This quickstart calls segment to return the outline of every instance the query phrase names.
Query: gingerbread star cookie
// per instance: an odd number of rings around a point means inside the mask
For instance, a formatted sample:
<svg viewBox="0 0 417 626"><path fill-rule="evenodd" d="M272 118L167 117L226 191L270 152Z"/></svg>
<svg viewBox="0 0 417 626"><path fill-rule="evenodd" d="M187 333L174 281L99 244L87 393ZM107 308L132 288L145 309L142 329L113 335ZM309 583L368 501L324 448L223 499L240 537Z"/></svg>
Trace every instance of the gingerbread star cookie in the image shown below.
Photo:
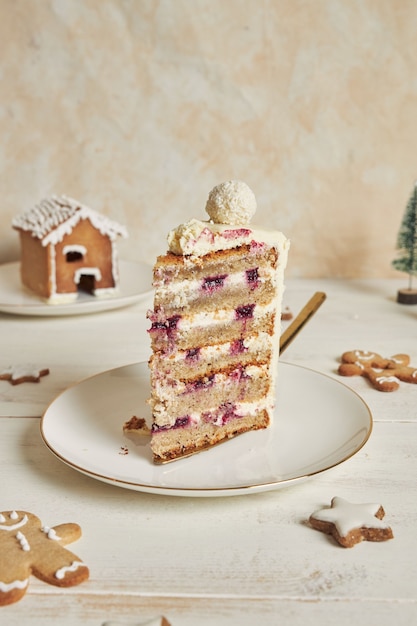
<svg viewBox="0 0 417 626"><path fill-rule="evenodd" d="M24 596L28 587L31 574L47 583L60 587L68 587L80 584L88 578L89 571L86 565L76 556L63 546L78 539L81 535L81 529L78 524L70 523L62 524L51 528L42 524L39 518L31 513L23 511L5 511L0 514L0 606L16 602Z"/></svg>
<svg viewBox="0 0 417 626"><path fill-rule="evenodd" d="M363 376L368 379L372 386L379 391L388 392L394 391L398 389L400 385L400 381L413 384L417 384L417 368L409 366L410 360L409 355L403 354L397 354L389 358L385 358L378 354L373 352L360 350L352 350L344 353L341 358L341 363L338 369L339 374L345 376Z"/></svg>
<svg viewBox="0 0 417 626"><path fill-rule="evenodd" d="M138 622L132 622L129 626L171 626L171 623L163 616L159 616L161 617L154 618L150 620ZM108 621L103 623L102 626L128 626L125 622Z"/></svg>
<svg viewBox="0 0 417 626"><path fill-rule="evenodd" d="M352 547L363 540L370 541L384 541L393 538L393 533L391 528L383 519L385 513L383 507L379 504L372 503L364 504L357 504L351 503L340 497L334 497L331 502L331 507L322 508L311 515L309 521L312 527L325 533L332 535L340 545L347 548Z"/></svg>
<svg viewBox="0 0 417 626"><path fill-rule="evenodd" d="M23 365L18 365L10 366L1 371L0 372L0 380L8 380L13 386L25 382L33 382L35 383L40 382L40 378L49 374L49 368L38 368L37 366L30 364Z"/></svg>

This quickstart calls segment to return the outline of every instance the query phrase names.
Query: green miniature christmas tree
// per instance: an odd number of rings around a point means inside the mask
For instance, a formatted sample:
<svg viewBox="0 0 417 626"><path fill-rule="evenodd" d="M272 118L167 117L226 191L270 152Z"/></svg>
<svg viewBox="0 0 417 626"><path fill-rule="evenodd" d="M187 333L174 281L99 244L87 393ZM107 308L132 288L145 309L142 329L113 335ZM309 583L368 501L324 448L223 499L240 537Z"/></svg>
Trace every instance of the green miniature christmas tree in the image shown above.
<svg viewBox="0 0 417 626"><path fill-rule="evenodd" d="M417 304L417 290L412 288L413 275L417 275L417 181L407 204L398 235L397 240L397 246L398 254L397 258L393 260L392 264L394 268L409 275L409 283L408 288L399 290L397 296L397 301L406 304Z"/></svg>

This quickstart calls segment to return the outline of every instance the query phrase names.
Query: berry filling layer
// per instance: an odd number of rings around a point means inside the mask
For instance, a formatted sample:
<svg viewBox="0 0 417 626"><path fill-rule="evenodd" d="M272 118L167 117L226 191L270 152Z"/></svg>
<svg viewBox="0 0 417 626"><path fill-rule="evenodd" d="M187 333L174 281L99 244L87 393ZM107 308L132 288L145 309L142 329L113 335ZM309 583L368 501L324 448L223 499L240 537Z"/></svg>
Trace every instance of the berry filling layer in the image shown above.
<svg viewBox="0 0 417 626"><path fill-rule="evenodd" d="M209 277L204 278L202 286L203 291L211 293L222 288L224 286L224 282L227 277L227 274L220 275Z"/></svg>
<svg viewBox="0 0 417 626"><path fill-rule="evenodd" d="M191 428L197 425L200 421L213 424L217 426L222 426L235 419L241 419L243 415L238 413L237 405L230 402L225 402L215 409L210 411L206 411L201 414L200 418L196 418L196 416L187 415L176 419L174 425L170 426L169 425L159 426L154 423L152 427L152 434L156 434L162 432L170 431L178 429Z"/></svg>
<svg viewBox="0 0 417 626"><path fill-rule="evenodd" d="M235 309L235 317L237 320L253 318L255 306L255 304L251 304L247 305L241 306Z"/></svg>

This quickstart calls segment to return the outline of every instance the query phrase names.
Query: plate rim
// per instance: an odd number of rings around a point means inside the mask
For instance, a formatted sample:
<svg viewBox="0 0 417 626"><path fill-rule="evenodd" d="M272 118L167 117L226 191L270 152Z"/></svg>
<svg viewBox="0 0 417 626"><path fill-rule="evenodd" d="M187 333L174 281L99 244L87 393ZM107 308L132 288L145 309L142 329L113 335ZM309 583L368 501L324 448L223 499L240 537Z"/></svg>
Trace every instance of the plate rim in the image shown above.
<svg viewBox="0 0 417 626"><path fill-rule="evenodd" d="M121 294L107 297L93 298L89 300L76 301L52 305L43 301L35 294L33 294L22 285L22 289L28 298L33 297L33 302L23 303L8 303L1 300L2 296L0 292L0 313L23 316L50 317L59 317L72 316L93 313L104 312L129 306L149 297L153 293L153 288L151 283L152 277L152 266L143 261L133 261L121 258L118 260L119 266L119 275L123 272L124 268L136 266L140 268L148 270L150 279L149 288L137 293L125 295ZM0 274L7 271L19 272L20 260L0 264Z"/></svg>
<svg viewBox="0 0 417 626"><path fill-rule="evenodd" d="M287 362L280 359L280 364L286 367L305 370L318 376L326 378L336 385L340 385L356 397L367 412L367 423L365 435L361 441L352 452L322 468L296 476L280 480L269 481L255 484L223 487L178 487L153 485L115 478L84 468L77 463L66 458L56 450L48 440L45 430L45 424L48 412L57 400L75 388L91 380L118 370L127 369L148 363L144 361L135 362L100 372L87 377L73 384L59 393L48 405L41 417L39 427L42 440L51 453L67 466L89 477L111 485L139 492L160 495L165 495L187 497L214 497L243 495L281 489L306 480L335 468L353 457L366 445L372 434L374 421L369 405L358 392L343 382L327 374L306 366Z"/></svg>

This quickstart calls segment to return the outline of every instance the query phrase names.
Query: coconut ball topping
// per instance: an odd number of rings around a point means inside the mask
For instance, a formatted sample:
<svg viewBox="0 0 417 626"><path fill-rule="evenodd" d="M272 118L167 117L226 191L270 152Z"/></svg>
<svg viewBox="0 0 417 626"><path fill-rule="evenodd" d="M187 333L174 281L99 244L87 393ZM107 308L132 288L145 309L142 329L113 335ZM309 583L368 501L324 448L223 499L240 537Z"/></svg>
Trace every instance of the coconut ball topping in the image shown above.
<svg viewBox="0 0 417 626"><path fill-rule="evenodd" d="M247 184L241 181L231 180L220 184L213 188L209 195L206 206L206 211L213 222L219 224L240 225L244 225L248 224L255 213L257 208L256 199L254 194Z"/></svg>

